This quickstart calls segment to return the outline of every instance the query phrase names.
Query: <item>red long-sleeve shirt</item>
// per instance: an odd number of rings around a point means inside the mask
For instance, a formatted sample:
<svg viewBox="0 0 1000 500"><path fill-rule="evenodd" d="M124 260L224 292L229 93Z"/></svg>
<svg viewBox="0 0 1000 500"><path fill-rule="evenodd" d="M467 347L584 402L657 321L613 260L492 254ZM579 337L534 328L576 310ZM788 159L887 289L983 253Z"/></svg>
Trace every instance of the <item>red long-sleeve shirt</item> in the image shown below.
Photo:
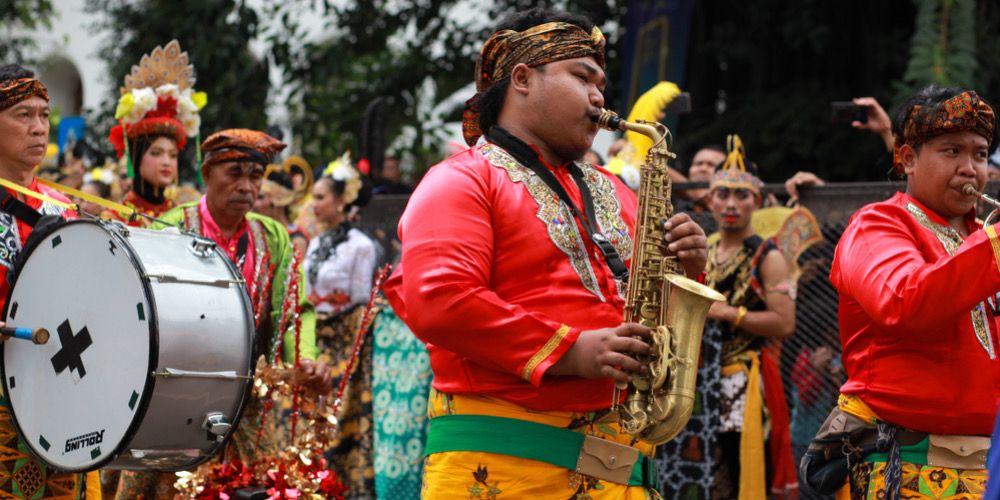
<svg viewBox="0 0 1000 500"><path fill-rule="evenodd" d="M497 146L485 145L461 152L433 167L414 192L399 224L399 236L402 243L402 262L384 289L391 305L418 337L428 344L436 389L449 393L487 394L531 409L585 411L609 407L612 397L613 381L546 375L546 371L562 357L583 330L616 326L622 322L624 304L612 274L593 244L543 181ZM599 167L585 166L586 180L593 195L599 226L627 263L630 259L637 198L616 177ZM578 207L581 202L579 191L565 167L551 168Z"/></svg>
<svg viewBox="0 0 1000 500"><path fill-rule="evenodd" d="M840 392L860 397L881 419L911 429L930 433L990 435L1000 396L1000 363L998 359L997 322L986 300L1000 289L1000 246L994 226L981 230L970 213L966 220L970 234L949 254L942 242L947 222L906 194L898 193L889 200L864 207L853 216L836 249L830 279L840 294L839 317L844 366L849 379ZM981 306L981 315L972 311Z"/></svg>

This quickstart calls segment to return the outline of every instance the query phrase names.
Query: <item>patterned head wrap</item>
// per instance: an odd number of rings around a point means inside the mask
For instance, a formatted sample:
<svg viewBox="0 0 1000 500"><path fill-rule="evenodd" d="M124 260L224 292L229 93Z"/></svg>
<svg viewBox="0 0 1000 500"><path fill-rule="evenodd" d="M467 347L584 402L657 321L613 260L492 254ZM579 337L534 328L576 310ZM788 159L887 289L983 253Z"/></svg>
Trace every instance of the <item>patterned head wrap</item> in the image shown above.
<svg viewBox="0 0 1000 500"><path fill-rule="evenodd" d="M522 63L531 67L535 67L563 60L584 57L594 57L599 65L603 68L605 64L604 55L605 37L596 26L589 33L577 25L561 22L549 22L522 31L504 30L494 33L483 46L476 65L476 94L467 101L463 115L463 134L467 144L472 147L485 132L480 129L478 102L480 96L495 83L510 77L512 71L515 66Z"/></svg>
<svg viewBox="0 0 1000 500"><path fill-rule="evenodd" d="M203 168L219 163L232 162L252 162L259 163L263 167L271 163L274 156L285 148L285 144L263 132L246 129L228 129L213 134L204 141L201 148L204 155Z"/></svg>
<svg viewBox="0 0 1000 500"><path fill-rule="evenodd" d="M915 105L908 114L902 126L902 135L895 138L893 164L897 172L903 172L901 153L902 146L908 144L912 146L919 145L937 136L957 132L971 131L987 139L988 145L992 147L995 118L994 109L978 96L976 92L969 90L956 95L934 106Z"/></svg>
<svg viewBox="0 0 1000 500"><path fill-rule="evenodd" d="M5 110L33 96L37 96L49 102L47 88L40 81L34 78L19 78L0 82L0 111Z"/></svg>
<svg viewBox="0 0 1000 500"><path fill-rule="evenodd" d="M763 183L754 173L748 170L744 146L739 136L734 134L727 137L728 154L724 163L713 175L710 185L711 190L722 187L733 189L747 189L760 198Z"/></svg>

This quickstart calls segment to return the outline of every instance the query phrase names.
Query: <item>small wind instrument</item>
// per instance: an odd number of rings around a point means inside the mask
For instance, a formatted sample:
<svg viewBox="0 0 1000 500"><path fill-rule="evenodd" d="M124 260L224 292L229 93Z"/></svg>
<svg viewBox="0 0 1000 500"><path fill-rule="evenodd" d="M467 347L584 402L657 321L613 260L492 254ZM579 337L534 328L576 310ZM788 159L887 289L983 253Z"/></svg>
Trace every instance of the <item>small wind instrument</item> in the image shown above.
<svg viewBox="0 0 1000 500"><path fill-rule="evenodd" d="M976 196L985 202L995 207L986 218L983 224L984 228L991 225L1000 214L1000 200L998 200L978 191L974 185L970 183L963 186L962 192L969 196Z"/></svg>
<svg viewBox="0 0 1000 500"><path fill-rule="evenodd" d="M683 429L691 416L695 397L695 386L702 334L708 310L713 302L726 300L717 291L679 274L676 256L664 254L662 247L665 233L663 225L672 215L671 182L667 172L667 159L676 156L669 151L666 139L670 134L668 129L660 123L640 121L636 123L627 122L611 111L604 110L594 120L599 126L611 130L635 131L648 137L654 142L640 170L636 231L633 244L632 262L625 301L624 321L638 323L653 329L652 354L638 357L649 369L648 375L632 374L629 384L616 383L613 396L613 409L618 411L622 429L629 434L654 445L666 443ZM624 404L620 403L622 389L627 392Z"/></svg>

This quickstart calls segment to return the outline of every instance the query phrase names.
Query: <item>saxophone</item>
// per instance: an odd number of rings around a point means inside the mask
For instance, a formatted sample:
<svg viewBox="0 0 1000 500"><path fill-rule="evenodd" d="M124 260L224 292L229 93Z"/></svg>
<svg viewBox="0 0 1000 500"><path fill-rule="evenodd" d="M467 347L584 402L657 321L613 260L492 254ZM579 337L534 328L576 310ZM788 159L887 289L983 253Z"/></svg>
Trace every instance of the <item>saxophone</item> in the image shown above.
<svg viewBox="0 0 1000 500"><path fill-rule="evenodd" d="M640 170L637 216L631 267L625 300L624 321L638 323L653 329L652 353L638 358L649 368L648 375L632 374L629 384L616 383L613 396L613 410L618 410L621 428L630 435L654 445L665 443L674 437L685 427L692 413L701 340L707 312L713 302L726 300L717 291L679 274L676 256L664 254L662 244L664 236L663 223L672 216L671 181L667 172L667 160L676 156L668 149L669 130L661 123L640 121L633 123L623 120L613 112L604 109L594 120L605 129L638 132L650 138L653 143ZM622 389L627 392L624 404L620 404Z"/></svg>

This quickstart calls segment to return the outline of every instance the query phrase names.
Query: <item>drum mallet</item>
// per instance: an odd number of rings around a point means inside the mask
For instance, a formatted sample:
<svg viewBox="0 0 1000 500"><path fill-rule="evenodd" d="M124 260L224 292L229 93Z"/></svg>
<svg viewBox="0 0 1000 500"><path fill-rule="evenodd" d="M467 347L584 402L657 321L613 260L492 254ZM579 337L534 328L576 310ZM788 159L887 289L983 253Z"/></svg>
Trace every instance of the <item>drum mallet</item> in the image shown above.
<svg viewBox="0 0 1000 500"><path fill-rule="evenodd" d="M49 339L49 333L47 329L43 328L37 328L33 330L29 328L17 327L9 327L5 326L0 328L0 334L11 337L25 340L29 340L35 344L46 344Z"/></svg>

